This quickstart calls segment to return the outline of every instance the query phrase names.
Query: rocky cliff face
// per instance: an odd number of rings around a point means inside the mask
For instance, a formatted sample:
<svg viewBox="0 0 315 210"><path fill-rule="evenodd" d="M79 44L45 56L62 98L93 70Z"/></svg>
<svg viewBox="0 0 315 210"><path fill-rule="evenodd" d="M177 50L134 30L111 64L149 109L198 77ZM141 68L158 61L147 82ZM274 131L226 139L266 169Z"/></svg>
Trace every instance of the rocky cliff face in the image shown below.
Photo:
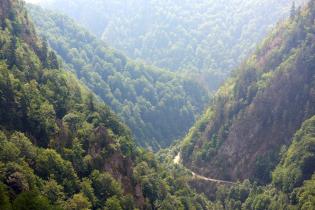
<svg viewBox="0 0 315 210"><path fill-rule="evenodd" d="M302 12L298 11L294 14L294 19L289 20L278 27L257 51L254 55L245 62L236 73L221 89L217 95L214 104L208 111L208 116L200 123L193 128L183 144L183 153L184 163L192 169L208 176L237 180L255 176L266 181L270 171L277 161L277 157L281 147L289 144L294 134L304 120L315 114L315 60L314 1L311 1L306 9Z"/></svg>

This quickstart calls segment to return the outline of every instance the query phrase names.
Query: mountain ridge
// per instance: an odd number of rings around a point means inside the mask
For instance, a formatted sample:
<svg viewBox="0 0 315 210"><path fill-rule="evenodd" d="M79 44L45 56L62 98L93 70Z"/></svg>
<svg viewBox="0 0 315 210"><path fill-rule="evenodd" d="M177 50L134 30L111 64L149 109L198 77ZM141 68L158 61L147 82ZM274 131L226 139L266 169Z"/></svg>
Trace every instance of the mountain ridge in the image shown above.
<svg viewBox="0 0 315 210"><path fill-rule="evenodd" d="M313 115L315 110L310 105L314 104L313 83L313 55L312 29L313 7L310 6L292 21L288 21L266 41L262 47L240 67L238 74L223 85L220 89L212 106L200 121L192 130L184 141L183 152L184 164L203 174L215 177L219 175L233 180L247 178L252 176L259 171L255 172L255 167L263 167L267 171L261 171L256 175L263 179L270 180L269 174L274 165L261 165L272 161L267 158L276 160L282 145L288 145L294 133L305 119Z"/></svg>
<svg viewBox="0 0 315 210"><path fill-rule="evenodd" d="M193 1L189 0L181 1L177 0L171 1L144 0L124 1L89 1L83 0L75 1L54 0L42 6L63 12L80 22L92 32L103 39L117 49L125 53L133 59L140 59L150 64L176 71L199 72L210 72L211 77L208 81L214 80L216 74L225 76L238 66L243 59L253 50L255 46L267 33L270 28L279 20L288 16L293 1L281 0L267 0L263 1L251 0L229 0L224 2L216 0L209 1L205 0ZM307 1L301 0L295 0L296 8Z"/></svg>
<svg viewBox="0 0 315 210"><path fill-rule="evenodd" d="M97 210L101 209L108 210L175 210L245 210L281 210L314 209L315 193L315 106L315 0L311 0L306 8L299 10L292 9L291 18L279 25L253 55L246 60L228 81L219 90L207 111L190 131L185 139L155 154L137 146L130 130L105 103L80 81L49 45L38 36L25 8L25 4L19 0L1 0L0 5L0 209L11 210ZM76 41L88 37L76 30L70 36ZM222 184L222 179L239 180L231 184ZM216 172L217 179L209 179L206 174L215 175L212 170ZM80 54L74 53L73 58L83 58ZM184 166L173 163L184 162ZM192 173L188 167L199 173ZM182 159L177 157L181 153Z"/></svg>
<svg viewBox="0 0 315 210"><path fill-rule="evenodd" d="M42 40L37 36L25 9L25 2L18 0L1 0L0 5L0 158L0 209L13 210L31 209L36 210L56 210L63 209L67 210L82 209L147 209L166 208L171 205L182 209L184 204L194 207L199 206L203 209L209 209L210 203L203 195L196 195L195 191L189 187L186 181L179 181L177 171L168 171L164 165L160 164L151 152L146 151L136 146L129 129L110 109L107 105L100 100L72 73L62 69L55 52Z"/></svg>
<svg viewBox="0 0 315 210"><path fill-rule="evenodd" d="M41 36L46 38L48 42L64 62L64 67L75 73L82 81L114 110L117 115L130 127L137 141L141 146L151 148L155 151L161 147L169 146L173 141L182 137L202 111L208 102L210 91L202 86L198 79L192 76L187 76L171 72L141 63L132 61L123 55L108 47L106 43L98 39L80 27L71 19L55 13L35 7L29 7L30 12ZM214 90L219 84L212 84Z"/></svg>

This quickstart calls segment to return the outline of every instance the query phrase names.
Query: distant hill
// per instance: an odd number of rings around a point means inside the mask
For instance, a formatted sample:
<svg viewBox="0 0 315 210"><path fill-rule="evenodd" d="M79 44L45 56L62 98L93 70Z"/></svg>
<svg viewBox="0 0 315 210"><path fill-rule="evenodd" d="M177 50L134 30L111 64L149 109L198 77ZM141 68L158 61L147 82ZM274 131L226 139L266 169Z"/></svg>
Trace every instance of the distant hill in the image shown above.
<svg viewBox="0 0 315 210"><path fill-rule="evenodd" d="M102 1L94 0L53 0L48 3L42 5L53 10L62 12L76 20L106 42L112 47L121 51L134 59L141 59L148 63L175 71L200 72L211 71L212 75L229 73L240 64L243 59L248 55L280 19L288 17L293 1L297 7L306 0L224 0L171 0L106 0Z"/></svg>
<svg viewBox="0 0 315 210"><path fill-rule="evenodd" d="M64 64L66 68L75 73L81 81L85 84L112 108L117 114L131 129L139 145L156 150L160 148L169 146L174 140L182 138L202 112L209 101L209 96L210 92L208 87L211 86L213 91L219 85L216 83L204 85L202 80L195 76L186 76L181 74L177 74L138 62L134 62L121 54L110 48L103 42L80 27L73 21L69 18L52 12L35 7L30 6L29 10L40 35L46 39L49 44L55 51Z"/></svg>

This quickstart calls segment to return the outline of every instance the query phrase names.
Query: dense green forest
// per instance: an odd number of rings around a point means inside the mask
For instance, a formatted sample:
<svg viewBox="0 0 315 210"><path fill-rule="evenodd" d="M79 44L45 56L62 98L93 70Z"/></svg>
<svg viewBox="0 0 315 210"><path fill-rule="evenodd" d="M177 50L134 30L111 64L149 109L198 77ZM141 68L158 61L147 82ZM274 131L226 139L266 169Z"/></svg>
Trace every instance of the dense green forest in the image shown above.
<svg viewBox="0 0 315 210"><path fill-rule="evenodd" d="M272 182L268 185L262 186L247 180L237 183L232 186L214 186L206 183L201 183L206 190L212 189L211 198L213 201L211 208L217 210L303 210L312 210L315 206L315 167L314 163L315 159L315 116L314 116L305 122L300 130L296 132L295 136L291 145L288 149L283 150L280 163L272 173Z"/></svg>
<svg viewBox="0 0 315 210"><path fill-rule="evenodd" d="M315 10L314 1L311 1L306 10L292 9L290 18L278 26L256 51L234 74L220 89L216 95L212 105L191 130L182 143L182 157L186 165L196 171L211 177L217 177L234 180L249 178L262 184L270 182L271 178L271 172L279 160L279 154L284 146L290 145L293 135L303 122L315 114L314 76L315 60L314 54L315 50L314 40L315 36Z"/></svg>
<svg viewBox="0 0 315 210"><path fill-rule="evenodd" d="M201 72L211 72L215 74L227 74L237 66L266 34L278 20L288 16L293 0L205 0L114 0L52 0L41 4L45 7L60 11L72 17L113 47L120 50L135 59L141 59L150 64L176 71ZM297 6L306 0L294 0ZM210 81L215 80L211 76Z"/></svg>
<svg viewBox="0 0 315 210"><path fill-rule="evenodd" d="M250 57L246 59L216 93L207 110L190 130L185 138L155 154L138 146L133 136L134 128L129 128L121 119L133 118L131 113L122 111L121 105L114 106L111 102L117 100L123 104L123 99L132 101L132 97L144 97L143 101L136 102L131 106L142 106L144 101L168 95L171 104L160 106L173 108L170 112L158 114L172 116L153 116L150 120L176 117L176 111L189 103L193 114L200 112L208 99L207 91L198 89L202 84L194 78L188 78L154 67L135 62L116 52L65 16L32 6L28 8L35 21L34 25L26 10L24 1L19 0L0 0L0 209L7 210L301 210L314 210L315 204L315 0L310 0L305 8L291 7L290 17L277 26ZM147 144L141 138L138 143L159 148L151 142ZM182 123L183 118L176 118L172 123ZM146 88L152 90L149 95L144 94ZM114 93L116 89L120 90L120 97ZM101 94L105 93L111 95L108 99Z"/></svg>
<svg viewBox="0 0 315 210"><path fill-rule="evenodd" d="M170 209L174 206L178 209L209 209L210 204L204 196L195 194L189 187L183 175L168 170L158 162L152 154L141 149L136 146L127 127L119 121L106 105L99 100L72 74L61 69L55 53L42 41L38 38L25 10L23 2L18 0L1 0L0 8L0 140L0 209L11 210L26 210L61 209L72 210L105 209L117 210L124 209L154 209L158 206L163 209Z"/></svg>
<svg viewBox="0 0 315 210"><path fill-rule="evenodd" d="M314 163L315 159L315 115L304 121L300 129L295 134L289 147L284 147L281 152L279 157L280 161L276 167L272 172L272 177L268 184L261 184L255 181L251 181L247 179L229 185L219 184L215 184L209 181L194 179L189 180L190 185L200 193L205 193L209 199L211 204L209 209L218 210L313 210L315 206L315 167ZM174 155L178 153L180 149L179 144L169 149L164 149L159 152L159 158L165 163L172 165ZM180 168L180 171L188 170L184 168ZM174 168L170 168L170 170L179 170Z"/></svg>
<svg viewBox="0 0 315 210"><path fill-rule="evenodd" d="M188 78L187 76L179 75L154 67L131 61L124 56L107 47L104 43L80 27L70 19L64 16L44 10L38 7L30 7L29 10L40 35L45 38L51 47L56 51L58 56L64 61L64 67L72 71L92 90L112 108L124 121L129 126L138 142L142 146L151 148L155 150L168 146L175 140L183 137L195 121L195 120L203 111L209 100L208 88L197 78ZM212 84L213 90L219 84Z"/></svg>

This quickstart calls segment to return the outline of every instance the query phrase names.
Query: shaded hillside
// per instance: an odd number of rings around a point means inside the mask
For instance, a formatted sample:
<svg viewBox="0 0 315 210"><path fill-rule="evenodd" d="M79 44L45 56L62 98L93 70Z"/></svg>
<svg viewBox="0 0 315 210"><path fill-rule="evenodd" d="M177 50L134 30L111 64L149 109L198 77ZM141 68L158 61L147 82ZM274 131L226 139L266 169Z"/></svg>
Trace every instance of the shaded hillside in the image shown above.
<svg viewBox="0 0 315 210"><path fill-rule="evenodd" d="M215 190L215 187L205 182L200 183L196 182L197 186L205 192L210 191L210 196L213 201L212 207L216 210L230 209L237 210L267 210L295 210L299 209L312 210L315 206L315 165L313 164L315 160L315 117L313 117L304 122L301 128L296 133L291 145L287 149L283 149L281 156L281 161L273 172L271 184L264 186L260 186L245 180L244 182L235 184L231 187L223 186L218 186Z"/></svg>
<svg viewBox="0 0 315 210"><path fill-rule="evenodd" d="M74 210L81 209L154 209L158 206L166 210L170 205L180 210L189 205L193 208L208 209L210 204L202 195L197 195L188 186L184 176L178 173L168 171L156 161L153 155L138 148L133 141L129 130L109 109L104 103L99 101L74 75L61 69L55 53L46 46L37 36L24 8L24 2L17 0L0 0L0 7L0 184L0 209L11 210L33 209L31 210L56 209Z"/></svg>
<svg viewBox="0 0 315 210"><path fill-rule="evenodd" d="M140 146L150 147L156 150L160 147L165 147L170 145L173 140L183 137L188 130L193 124L195 120L203 111L209 99L208 93L202 84L202 80L185 77L163 70L131 61L124 56L108 48L104 43L93 36L83 29L79 27L69 18L35 7L30 7L30 12L38 29L41 36L46 38L50 46L54 49L64 62L66 68L74 72L81 80L113 109L124 121L131 129ZM218 84L212 84L213 88Z"/></svg>
<svg viewBox="0 0 315 210"><path fill-rule="evenodd" d="M278 20L288 16L293 0L197 0L127 0L106 0L102 1L94 0L53 0L44 5L51 9L62 12L75 19L99 37L101 37L113 47L125 53L132 58L141 59L150 64L176 71L212 71L216 74L228 73L237 66L266 34ZM295 0L297 6L305 0Z"/></svg>
<svg viewBox="0 0 315 210"><path fill-rule="evenodd" d="M315 27L314 23L315 13L314 1L310 1L308 6L304 11L292 10L291 19L279 25L256 52L247 60L241 66L234 76L221 87L215 98L213 104L199 121L191 130L183 142L182 149L184 164L199 173L210 177L233 180L251 178L261 183L270 182L270 172L275 166L279 159L278 155L282 146L290 144L292 137L303 121L315 114L315 88L314 84L315 64Z"/></svg>
<svg viewBox="0 0 315 210"><path fill-rule="evenodd" d="M264 209L278 210L281 209L314 209L315 205L315 195L314 191L315 183L315 164L314 166L315 158L315 116L303 123L301 130L296 133L292 143L288 149L283 154L279 164L273 173L272 180L272 185L255 191L251 192L244 205L246 209Z"/></svg>

